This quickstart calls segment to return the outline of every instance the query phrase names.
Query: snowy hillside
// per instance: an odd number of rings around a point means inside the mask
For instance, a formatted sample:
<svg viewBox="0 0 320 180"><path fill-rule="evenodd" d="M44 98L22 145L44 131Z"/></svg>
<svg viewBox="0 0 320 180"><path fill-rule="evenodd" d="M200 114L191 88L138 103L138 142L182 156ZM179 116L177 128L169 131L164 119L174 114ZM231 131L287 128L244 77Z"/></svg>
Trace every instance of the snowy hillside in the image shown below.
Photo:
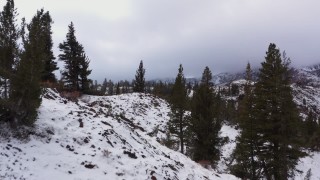
<svg viewBox="0 0 320 180"><path fill-rule="evenodd" d="M169 110L166 102L148 95L134 94L126 94L118 96L103 97L85 96L77 103L66 101L51 89L44 96L39 112L39 117L35 125L35 130L31 130L29 140L23 142L12 138L3 137L0 142L0 179L30 179L34 180L67 179L92 179L96 180L109 179L128 179L132 180L155 179L235 179L235 177L227 174L218 174L203 168L185 156L162 146L159 142L164 135L165 124L168 119L167 114Z"/></svg>
<svg viewBox="0 0 320 180"><path fill-rule="evenodd" d="M68 101L52 90L48 89L43 98L39 113L39 118L36 122L34 128L21 132L20 136L26 136L22 133L31 134L27 140L21 141L9 137L10 132L1 126L0 151L0 179L30 179L34 180L53 179L98 179L158 179L237 179L233 176L228 175L228 165L231 160L230 156L235 147L235 141L239 131L227 125L223 125L220 136L229 138L229 142L222 147L222 155L217 167L219 173L205 169L185 156L167 148L162 145L165 137L166 124L168 120L169 107L165 101L150 95L138 94L125 94L117 96L84 96L77 102ZM296 82L292 85L293 89L294 100L301 111L301 115L305 117L310 109L320 115L320 78L318 74L320 66L314 66L310 68L303 68L296 71ZM310 153L312 155L301 159L297 167L302 173L296 175L294 179L303 179L310 171L312 179L320 179L320 153ZM246 81L235 76L231 78L221 78L225 80L234 79L226 83L222 83L216 87L221 90L228 90L233 84L239 86L239 93L243 94L243 86ZM224 98L231 100L237 100L239 95L228 95Z"/></svg>
<svg viewBox="0 0 320 180"><path fill-rule="evenodd" d="M302 70L311 74L315 76L320 77L320 64L314 64L316 65L309 66L302 68Z"/></svg>

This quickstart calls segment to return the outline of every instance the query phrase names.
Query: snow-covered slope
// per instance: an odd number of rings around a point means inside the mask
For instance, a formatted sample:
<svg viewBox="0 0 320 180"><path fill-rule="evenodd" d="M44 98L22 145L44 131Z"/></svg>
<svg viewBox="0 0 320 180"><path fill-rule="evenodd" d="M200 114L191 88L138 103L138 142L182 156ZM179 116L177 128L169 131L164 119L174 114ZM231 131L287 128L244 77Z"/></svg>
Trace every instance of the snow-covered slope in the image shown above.
<svg viewBox="0 0 320 180"><path fill-rule="evenodd" d="M294 99L297 105L300 109L301 113L305 116L307 115L309 110L311 110L315 113L320 117L320 87L315 86L317 87L307 86L303 87L295 85L292 85L293 89ZM320 82L320 77L319 80Z"/></svg>
<svg viewBox="0 0 320 180"><path fill-rule="evenodd" d="M310 180L319 180L320 178L320 170L319 172L320 166L320 153L318 152L311 153L310 151L310 155L304 158L300 159L299 164L298 162L297 169L298 169L303 173L299 174L296 174L295 178L293 179L307 179L305 178L307 175L309 170L311 177L310 175Z"/></svg>
<svg viewBox="0 0 320 180"><path fill-rule="evenodd" d="M48 89L43 98L42 104L39 110L39 118L35 124L35 128L26 132L31 134L27 141L20 141L13 138L2 136L0 143L0 179L21 179L44 180L57 179L61 180L68 179L91 179L98 180L113 179L139 180L148 179L211 179L235 179L235 177L227 174L221 174L205 169L185 156L161 145L161 139L164 135L165 124L168 119L169 108L166 102L153 96L138 94L128 94L106 97L85 96L77 103L68 101L62 98L55 91Z"/></svg>

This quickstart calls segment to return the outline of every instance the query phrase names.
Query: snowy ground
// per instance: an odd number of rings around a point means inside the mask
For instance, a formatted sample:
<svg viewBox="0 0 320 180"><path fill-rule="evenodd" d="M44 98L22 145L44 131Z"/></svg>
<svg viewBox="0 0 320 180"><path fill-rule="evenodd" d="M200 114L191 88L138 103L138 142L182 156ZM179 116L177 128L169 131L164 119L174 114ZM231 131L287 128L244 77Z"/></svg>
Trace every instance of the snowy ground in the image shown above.
<svg viewBox="0 0 320 180"><path fill-rule="evenodd" d="M235 147L235 138L240 133L231 126L223 125L220 136L229 138L229 142L222 147L222 156L217 168L217 172L207 170L180 153L162 146L161 141L165 136L166 123L169 119L168 115L169 109L168 105L165 101L150 95L134 94L127 94L116 96L99 97L95 96L83 96L78 103L67 101L52 90L48 90L43 99L39 112L39 117L28 141L22 141L4 136L0 139L0 180L23 179L31 180L72 179L83 180L122 179L139 180L156 178L161 179L237 179L233 176L219 173L228 173L227 165L230 161L230 156ZM320 153L311 153L311 156L301 159L297 167L302 173L296 175L294 179L303 179L310 169L312 179L320 179ZM300 91L320 97L314 89L301 89L295 88L296 92ZM308 104L317 105L319 101L304 95ZM302 96L295 96L295 100L301 102ZM0 133L4 134L7 130L3 129Z"/></svg>
<svg viewBox="0 0 320 180"><path fill-rule="evenodd" d="M228 137L229 141L224 145L222 147L222 151L221 149L222 155L219 162L217 166L217 171L220 172L227 172L228 170L228 165L229 165L231 160L230 157L232 153L236 146L236 138L239 134L240 131L230 126L224 125L223 125L221 129L221 133L220 136L223 137Z"/></svg>
<svg viewBox="0 0 320 180"><path fill-rule="evenodd" d="M169 108L166 102L148 95L134 94L126 94L118 96L101 97L85 96L77 103L67 101L52 90L48 90L43 99L39 112L39 117L28 141L24 142L11 138L0 138L0 179L16 179L49 180L57 179L61 180L68 179L86 180L119 179L141 180L146 179L195 179L237 179L229 174L221 174L205 169L185 156L163 146L159 142L164 135L165 124L168 119Z"/></svg>
<svg viewBox="0 0 320 180"><path fill-rule="evenodd" d="M299 165L298 163L297 169L301 170L302 172L299 176L299 174L296 175L294 179L304 179L304 178L309 170L310 170L311 174L311 180L319 180L320 178L320 153L310 153L310 156L306 157L301 159Z"/></svg>

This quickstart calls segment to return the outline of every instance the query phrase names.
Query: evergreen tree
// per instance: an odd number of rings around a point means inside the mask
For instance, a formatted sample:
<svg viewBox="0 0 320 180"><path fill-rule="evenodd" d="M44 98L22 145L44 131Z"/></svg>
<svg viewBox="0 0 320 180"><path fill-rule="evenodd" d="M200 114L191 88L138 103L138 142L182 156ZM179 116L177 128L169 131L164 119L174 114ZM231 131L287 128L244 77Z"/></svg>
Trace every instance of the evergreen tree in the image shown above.
<svg viewBox="0 0 320 180"><path fill-rule="evenodd" d="M319 151L320 149L320 125L318 124L316 125L316 129L315 131L311 137L310 140L309 145L311 149L311 150L315 151ZM318 122L320 122L320 118L319 117Z"/></svg>
<svg viewBox="0 0 320 180"><path fill-rule="evenodd" d="M258 161L257 152L258 154L257 143L258 138L256 129L257 125L253 118L254 98L253 90L252 85L252 73L251 68L248 62L246 69L246 83L244 87L244 97L239 103L239 118L238 120L241 131L241 133L237 140L236 148L232 155L236 162L236 164L232 165L230 169L231 169L231 173L243 179L256 179L260 178L261 167Z"/></svg>
<svg viewBox="0 0 320 180"><path fill-rule="evenodd" d="M143 62L141 59L140 64L138 70L136 72L134 83L133 91L135 92L139 92L141 93L145 92L145 70L143 66Z"/></svg>
<svg viewBox="0 0 320 180"><path fill-rule="evenodd" d="M41 22L41 25L43 29L43 33L41 35L44 41L44 46L43 50L44 50L45 57L43 60L43 69L41 77L41 81L46 82L56 82L56 78L54 73L53 72L58 69L57 64L58 63L54 61L55 59L52 49L53 45L52 38L51 24L53 23L52 19L48 11L46 12L42 9L36 13Z"/></svg>
<svg viewBox="0 0 320 180"><path fill-rule="evenodd" d="M18 47L17 42L19 38L19 32L18 28L16 24L16 18L18 14L14 4L14 0L7 0L7 2L3 9L0 13L0 87L3 87L4 92L0 92L0 99L4 99L0 105L9 98L9 90L10 80L13 73L13 69L14 65L18 58Z"/></svg>
<svg viewBox="0 0 320 180"><path fill-rule="evenodd" d="M318 150L319 148L320 137L319 130L320 130L315 113L314 113L310 110L306 119L304 123L304 127L305 141L307 145L307 147L311 149L312 150Z"/></svg>
<svg viewBox="0 0 320 180"><path fill-rule="evenodd" d="M101 90L101 94L104 95L106 94L107 86L107 79L105 78L102 84Z"/></svg>
<svg viewBox="0 0 320 180"><path fill-rule="evenodd" d="M79 62L80 68L80 72L79 72L81 91L85 93L87 93L90 88L89 89L90 79L88 77L91 73L92 70L89 70L89 65L90 61L87 56L83 53L80 58Z"/></svg>
<svg viewBox="0 0 320 180"><path fill-rule="evenodd" d="M177 76L175 80L170 98L171 113L169 122L168 122L170 133L177 136L179 138L180 142L180 149L181 153L184 153L184 141L186 137L185 136L184 132L186 129L187 124L185 116L185 113L187 105L187 100L188 96L187 95L186 84L183 72L183 68L181 64L180 64Z"/></svg>
<svg viewBox="0 0 320 180"><path fill-rule="evenodd" d="M206 67L203 73L200 85L195 92L192 99L191 110L190 129L194 135L193 145L192 149L193 159L197 161L202 160L209 160L213 165L218 161L220 157L220 153L221 139L218 134L221 128L221 121L218 112L220 111L219 106L221 101L219 95L214 94L212 79L212 74L208 67Z"/></svg>
<svg viewBox="0 0 320 180"><path fill-rule="evenodd" d="M232 99L228 99L230 100L227 100L221 103L223 104L222 106L223 110L222 111L223 119L228 123L231 125L235 125L237 120L237 114L236 105L236 101Z"/></svg>
<svg viewBox="0 0 320 180"><path fill-rule="evenodd" d="M119 95L120 93L120 83L118 81L116 88L116 95Z"/></svg>
<svg viewBox="0 0 320 180"><path fill-rule="evenodd" d="M122 85L122 93L129 93L130 86L130 82L126 80L125 80Z"/></svg>
<svg viewBox="0 0 320 180"><path fill-rule="evenodd" d="M160 80L159 82L155 82L153 86L154 86L153 93L155 95L164 99L170 100L169 99L169 98L171 94L172 88L172 84L166 83L165 83Z"/></svg>
<svg viewBox="0 0 320 180"><path fill-rule="evenodd" d="M300 149L300 144L297 142L299 138L299 118L297 109L295 104L293 101L292 91L290 85L290 73L289 69L290 59L281 56L281 54L274 44L270 44L267 52L266 53L265 62L262 63L262 67L260 70L259 79L255 87L255 91L254 120L258 126L257 134L259 135L259 151L258 155L263 167L263 175L268 179L287 179L296 171L295 166L300 158L303 154Z"/></svg>
<svg viewBox="0 0 320 180"><path fill-rule="evenodd" d="M114 83L110 80L109 79L108 86L108 95L113 95L114 93Z"/></svg>
<svg viewBox="0 0 320 180"><path fill-rule="evenodd" d="M75 34L75 29L73 23L71 22L72 23L68 26L69 30L66 36L66 41L63 41L65 42L59 44L59 48L61 52L63 53L59 54L59 59L65 63L64 68L65 68L63 72L62 71L62 76L66 85L68 90L75 91L80 91L84 92L88 90L89 88L89 82L88 76L91 72L92 71L88 69L89 67L89 61L86 55L85 54L83 46L77 41Z"/></svg>
<svg viewBox="0 0 320 180"><path fill-rule="evenodd" d="M47 56L45 49L46 40L45 39L46 30L43 26L43 9L42 11L38 11L36 15L32 18L31 22L27 26L28 31L28 35L24 38L23 42L24 50L21 55L21 59L17 67L17 71L15 75L12 80L12 86L10 98L11 108L11 113L14 123L19 123L28 125L32 125L36 119L37 115L37 109L40 105L41 101L40 97L41 93L40 81L44 66L44 60ZM24 27L22 27L24 33Z"/></svg>
<svg viewBox="0 0 320 180"><path fill-rule="evenodd" d="M309 139L317 130L317 126L316 117L314 113L310 110L307 117L305 121L305 126L306 132L305 130L306 136L306 138Z"/></svg>
<svg viewBox="0 0 320 180"><path fill-rule="evenodd" d="M230 92L231 96L237 96L239 93L239 86L236 84L231 83L233 84L231 84L231 88Z"/></svg>

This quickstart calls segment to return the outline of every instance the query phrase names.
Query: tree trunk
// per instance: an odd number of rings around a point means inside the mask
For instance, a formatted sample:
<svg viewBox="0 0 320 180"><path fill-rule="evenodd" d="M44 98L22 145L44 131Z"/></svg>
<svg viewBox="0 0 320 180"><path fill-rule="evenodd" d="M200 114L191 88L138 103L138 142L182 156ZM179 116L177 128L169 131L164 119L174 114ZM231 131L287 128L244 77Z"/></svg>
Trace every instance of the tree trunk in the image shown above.
<svg viewBox="0 0 320 180"><path fill-rule="evenodd" d="M8 88L7 85L8 87L7 83L7 79L4 79L4 99L8 99Z"/></svg>
<svg viewBox="0 0 320 180"><path fill-rule="evenodd" d="M183 130L183 115L180 115L179 119L180 137L181 152L183 155L184 153L184 145Z"/></svg>

